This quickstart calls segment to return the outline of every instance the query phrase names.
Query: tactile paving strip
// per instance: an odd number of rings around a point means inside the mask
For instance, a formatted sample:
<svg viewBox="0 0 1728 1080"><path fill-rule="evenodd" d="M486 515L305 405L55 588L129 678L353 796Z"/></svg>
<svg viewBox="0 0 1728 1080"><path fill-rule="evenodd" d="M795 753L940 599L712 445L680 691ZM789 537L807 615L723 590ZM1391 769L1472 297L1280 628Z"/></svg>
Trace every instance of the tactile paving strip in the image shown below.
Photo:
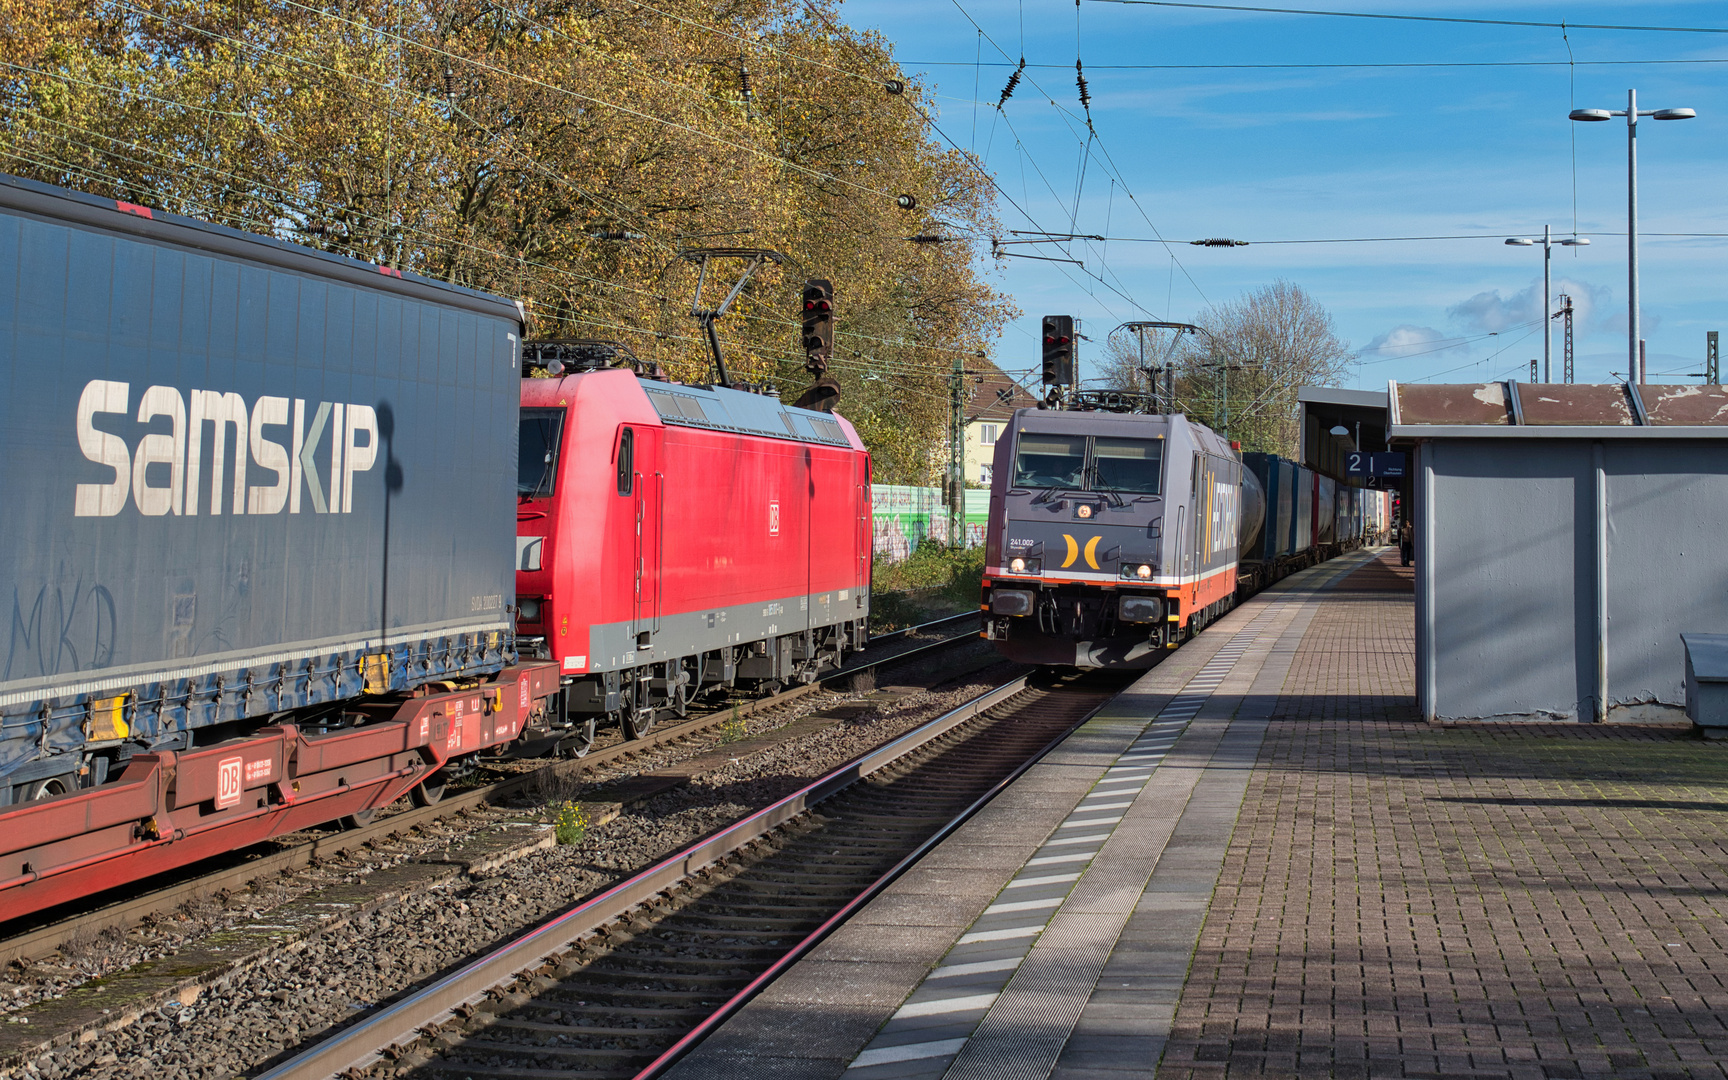
<svg viewBox="0 0 1728 1080"><path fill-rule="evenodd" d="M1072 936L1051 925L1054 917L1183 732L1280 613L1281 605L1272 604L1236 633L1172 697L974 923L851 1064L846 1075L854 1080L943 1076L958 1057L1010 982L1016 980L1017 1002L999 1018L1015 1027L1020 1039L1052 1044L1026 1060L1053 1059L1072 1027L1116 935L1106 927L1080 925ZM1022 970L1035 945L1048 933L1051 958L1034 969ZM1115 916L1075 913L1061 918L1086 923ZM1145 882L1142 874L1133 884L1135 891Z"/></svg>

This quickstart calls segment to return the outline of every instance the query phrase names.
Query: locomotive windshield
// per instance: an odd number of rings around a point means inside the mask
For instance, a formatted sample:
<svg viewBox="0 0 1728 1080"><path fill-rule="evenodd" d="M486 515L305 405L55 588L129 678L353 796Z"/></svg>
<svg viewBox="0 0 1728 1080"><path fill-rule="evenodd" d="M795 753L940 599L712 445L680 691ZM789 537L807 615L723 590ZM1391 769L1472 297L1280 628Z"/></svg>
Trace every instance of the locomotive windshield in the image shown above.
<svg viewBox="0 0 1728 1080"><path fill-rule="evenodd" d="M1160 493L1162 444L1159 440L1095 437L1094 442L1091 490L1119 493L1156 494Z"/></svg>
<svg viewBox="0 0 1728 1080"><path fill-rule="evenodd" d="M1085 471L1087 437L1022 433L1019 440L1014 485L1024 487L1080 489Z"/></svg>
<svg viewBox="0 0 1728 1080"><path fill-rule="evenodd" d="M1160 494L1163 442L1159 440L1022 432L1019 437L1013 486L1023 487L1134 494Z"/></svg>
<svg viewBox="0 0 1728 1080"><path fill-rule="evenodd" d="M554 492L565 410L560 408L523 408L520 413L518 494L520 498L550 497Z"/></svg>

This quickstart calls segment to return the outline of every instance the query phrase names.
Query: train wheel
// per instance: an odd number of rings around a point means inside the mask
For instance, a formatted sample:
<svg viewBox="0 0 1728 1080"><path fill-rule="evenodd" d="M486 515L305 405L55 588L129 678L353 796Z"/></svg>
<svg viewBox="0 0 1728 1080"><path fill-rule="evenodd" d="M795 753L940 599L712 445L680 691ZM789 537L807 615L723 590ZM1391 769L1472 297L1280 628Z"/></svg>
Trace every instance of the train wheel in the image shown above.
<svg viewBox="0 0 1728 1080"><path fill-rule="evenodd" d="M579 759L585 757L591 750L596 737L597 721L591 717L574 728L573 733L560 742L558 749L561 756Z"/></svg>
<svg viewBox="0 0 1728 1080"><path fill-rule="evenodd" d="M412 804L417 807L430 807L440 802L444 796L447 788L447 777L441 768L409 791Z"/></svg>
<svg viewBox="0 0 1728 1080"><path fill-rule="evenodd" d="M653 729L656 719L655 710L650 706L636 706L628 709L624 715L624 723L628 737L632 739L642 739Z"/></svg>
<svg viewBox="0 0 1728 1080"><path fill-rule="evenodd" d="M341 819L341 824L344 829L351 830L362 829L370 825L376 816L377 810L373 807L345 817Z"/></svg>
<svg viewBox="0 0 1728 1080"><path fill-rule="evenodd" d="M68 793L76 788L76 777L70 773L20 785L21 795L17 801L24 802L53 797Z"/></svg>

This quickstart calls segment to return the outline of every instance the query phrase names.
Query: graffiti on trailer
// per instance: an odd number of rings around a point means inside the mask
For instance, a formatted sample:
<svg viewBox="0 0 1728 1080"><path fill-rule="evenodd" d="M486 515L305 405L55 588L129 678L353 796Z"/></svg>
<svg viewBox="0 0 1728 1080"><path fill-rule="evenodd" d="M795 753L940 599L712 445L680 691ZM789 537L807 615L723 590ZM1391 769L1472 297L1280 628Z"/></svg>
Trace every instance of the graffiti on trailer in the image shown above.
<svg viewBox="0 0 1728 1080"><path fill-rule="evenodd" d="M64 672L104 668L112 664L117 630L117 612L112 594L101 584L85 588L81 581L71 585L42 585L30 601L15 589L10 624L10 639L4 672L0 674L0 682L21 678L58 675Z"/></svg>

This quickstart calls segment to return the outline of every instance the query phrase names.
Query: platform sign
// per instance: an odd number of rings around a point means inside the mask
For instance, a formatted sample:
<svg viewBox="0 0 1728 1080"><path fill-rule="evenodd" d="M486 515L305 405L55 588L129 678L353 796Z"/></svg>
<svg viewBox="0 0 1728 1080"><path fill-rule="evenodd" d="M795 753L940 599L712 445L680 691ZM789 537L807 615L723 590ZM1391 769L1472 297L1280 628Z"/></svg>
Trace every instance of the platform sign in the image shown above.
<svg viewBox="0 0 1728 1080"><path fill-rule="evenodd" d="M1346 470L1347 475L1400 479L1404 476L1406 463L1406 454L1399 452L1372 453L1360 451L1353 451L1346 454Z"/></svg>

